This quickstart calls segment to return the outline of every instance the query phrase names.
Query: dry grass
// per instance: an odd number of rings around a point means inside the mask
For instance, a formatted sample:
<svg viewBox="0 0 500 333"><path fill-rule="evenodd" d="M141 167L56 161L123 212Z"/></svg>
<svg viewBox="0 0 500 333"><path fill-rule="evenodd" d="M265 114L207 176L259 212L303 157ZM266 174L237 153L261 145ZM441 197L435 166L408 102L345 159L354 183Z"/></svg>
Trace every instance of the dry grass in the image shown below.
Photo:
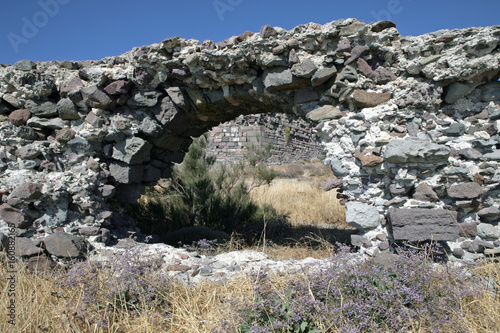
<svg viewBox="0 0 500 333"><path fill-rule="evenodd" d="M15 326L8 324L5 309L10 299L6 292L7 267L4 262L0 266L0 308L0 332L124 332L200 332L209 332L223 321L238 325L242 319L236 311L237 305L254 301L253 281L248 277L230 281L226 284L203 283L192 287L178 283L167 297L170 305L170 317L163 317L160 312L143 309L134 314L125 309L119 309L111 315L108 330L103 330L77 315L73 304L68 306L68 298L81 299L83 290L77 286L64 297L57 296L60 291L55 281L55 276L38 276L31 274L20 265L16 268L16 309L17 317ZM500 323L500 300L497 293L491 292L475 300L464 299L462 306L466 314L465 319L471 332L500 332L495 323ZM492 290L500 288L500 263L485 263L473 272L490 281ZM273 278L273 286L278 290L286 285L289 281L298 276L280 275ZM420 327L411 332L428 332L425 328ZM237 300L238 303L229 303L228 299ZM331 328L324 332L337 332ZM105 278L107 274L104 270L101 274Z"/></svg>
<svg viewBox="0 0 500 333"><path fill-rule="evenodd" d="M55 281L58 275L33 275L19 264L14 275L16 282L16 290L15 305L16 313L15 326L8 323L6 308L12 298L7 295L7 269L5 263L0 263L0 288L0 332L93 332L97 333L104 332L124 333L133 332L167 332L204 333L219 325L222 320L237 320L235 311L230 305L225 303L226 299L240 297L246 300L252 300L252 283L248 277L230 281L226 284L217 284L208 282L189 287L182 283L176 283L170 295L164 295L170 302L170 315L167 319L158 311L143 309L133 313L126 309L119 309L111 314L106 331L89 322L88 318L83 318L77 314L76 308L83 295L82 286L76 287L63 297L59 296L60 288ZM104 269L99 276L106 278L107 273ZM77 300L68 306L70 299Z"/></svg>
<svg viewBox="0 0 500 333"><path fill-rule="evenodd" d="M500 262L496 261L497 262L490 262L486 261L481 263L475 270L474 274L481 276L484 283L488 285L488 289L490 289L491 293L485 293L481 298L475 299L462 305L466 313L465 319L471 332L475 333L486 332L500 332ZM484 313L484 316L477 315L478 309Z"/></svg>
<svg viewBox="0 0 500 333"><path fill-rule="evenodd" d="M283 214L288 216L291 223L297 225L312 224L310 225L327 224L332 224L338 227L348 227L345 223L345 210L344 206L340 205L337 196L337 192L334 190L326 192L313 183L309 180L297 180L277 179L270 185L261 186L255 189L250 193L251 197L257 204L261 205L268 204L273 206L279 214Z"/></svg>
<svg viewBox="0 0 500 333"><path fill-rule="evenodd" d="M327 179L332 177L332 173L331 168L323 164L322 164L320 160L314 160L310 162L301 162L270 166L277 174L279 178L288 178L305 179L319 181L324 181Z"/></svg>

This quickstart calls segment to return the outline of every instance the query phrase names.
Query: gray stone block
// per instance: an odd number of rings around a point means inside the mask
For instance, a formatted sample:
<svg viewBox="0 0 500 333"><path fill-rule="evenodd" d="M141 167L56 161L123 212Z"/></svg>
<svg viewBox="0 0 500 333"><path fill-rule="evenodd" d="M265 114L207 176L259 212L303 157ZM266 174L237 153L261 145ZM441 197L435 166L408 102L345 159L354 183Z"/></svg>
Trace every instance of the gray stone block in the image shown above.
<svg viewBox="0 0 500 333"><path fill-rule="evenodd" d="M482 189L480 185L474 182L467 182L469 183L456 184L451 186L447 191L448 195L452 198L457 199L473 199L479 197L482 193Z"/></svg>
<svg viewBox="0 0 500 333"><path fill-rule="evenodd" d="M380 215L377 208L364 203L358 202L353 201L346 204L346 222L357 229L361 231L366 231L377 228L380 224Z"/></svg>
<svg viewBox="0 0 500 333"><path fill-rule="evenodd" d="M444 241L455 241L459 236L459 230L457 222L457 213L455 212L442 209L433 209L415 208L411 209L399 208L391 208L388 213L389 230L395 240L400 241L404 240L415 241L425 240Z"/></svg>
<svg viewBox="0 0 500 333"><path fill-rule="evenodd" d="M450 148L443 145L435 144L429 141L412 139L396 139L390 141L385 151L384 158L387 162L399 164L406 163L413 163L432 164L447 161L450 155Z"/></svg>
<svg viewBox="0 0 500 333"><path fill-rule="evenodd" d="M114 146L112 158L122 161L132 165L136 164L140 164L150 159L150 152L152 148L152 144L140 138L136 137L133 137L119 142Z"/></svg>
<svg viewBox="0 0 500 333"><path fill-rule="evenodd" d="M498 228L491 224L485 223L479 223L477 226L477 235L483 239L490 239L495 240L499 238L500 238L500 233L498 230Z"/></svg>
<svg viewBox="0 0 500 333"><path fill-rule="evenodd" d="M120 163L112 163L109 167L110 174L115 182L123 184L140 183L142 179L143 175L144 169L142 165L128 165Z"/></svg>

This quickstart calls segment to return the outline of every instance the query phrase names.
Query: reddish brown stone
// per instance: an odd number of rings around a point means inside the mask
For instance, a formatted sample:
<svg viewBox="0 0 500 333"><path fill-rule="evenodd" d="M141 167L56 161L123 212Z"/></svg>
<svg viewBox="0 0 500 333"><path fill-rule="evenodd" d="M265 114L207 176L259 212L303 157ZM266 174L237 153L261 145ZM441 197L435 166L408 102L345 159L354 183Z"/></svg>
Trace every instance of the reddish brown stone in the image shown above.
<svg viewBox="0 0 500 333"><path fill-rule="evenodd" d="M42 273L49 272L54 269L57 265L57 264L45 255L41 254L43 255L40 255L29 258L27 265L28 270L32 273Z"/></svg>
<svg viewBox="0 0 500 333"><path fill-rule="evenodd" d="M356 90L353 95L353 99L355 104L358 108L365 108L374 107L390 100L393 95L389 92L380 93L372 92L368 92L364 90Z"/></svg>
<svg viewBox="0 0 500 333"><path fill-rule="evenodd" d="M9 224L13 224L17 228L24 228L29 227L32 223L32 219L20 210L11 206L7 204L2 204L0 207L0 215L3 220Z"/></svg>
<svg viewBox="0 0 500 333"><path fill-rule="evenodd" d="M79 88L83 87L84 85L83 81L80 78L76 77L62 84L60 90L60 94L62 98L66 98L68 95L70 93L77 90Z"/></svg>
<svg viewBox="0 0 500 333"><path fill-rule="evenodd" d="M483 176L480 174L475 174L474 177L474 182L480 185L484 184L484 176Z"/></svg>
<svg viewBox="0 0 500 333"><path fill-rule="evenodd" d="M375 79L375 74L371 67L370 66L363 58L359 58L357 61L357 71L366 77L371 79Z"/></svg>
<svg viewBox="0 0 500 333"><path fill-rule="evenodd" d="M433 202L439 200L439 199L438 195L434 192L433 188L425 183L421 183L416 187L415 192L413 196L413 199L421 201Z"/></svg>
<svg viewBox="0 0 500 333"><path fill-rule="evenodd" d="M29 183L24 183L17 185L10 195L9 194L8 200L17 200L21 201L30 200L34 200L39 198L43 195L42 192L42 184L38 183L34 183L28 182ZM14 204L8 203L14 205Z"/></svg>
<svg viewBox="0 0 500 333"><path fill-rule="evenodd" d="M131 83L128 81L123 80L119 80L113 82L105 87L104 90L107 93L111 95L115 95L126 94L128 93L131 87Z"/></svg>
<svg viewBox="0 0 500 333"><path fill-rule="evenodd" d="M473 222L469 223L460 223L458 224L459 228L459 236L464 237L473 238L477 236L477 224L476 222Z"/></svg>
<svg viewBox="0 0 500 333"><path fill-rule="evenodd" d="M254 33L250 31L245 31L245 32L241 34L235 38L235 43L237 44L242 42L248 38L254 35Z"/></svg>
<svg viewBox="0 0 500 333"><path fill-rule="evenodd" d="M12 124L16 126L20 126L25 125L28 120L31 116L31 114L29 110L25 109L20 109L13 111L9 116L9 120Z"/></svg>
<svg viewBox="0 0 500 333"><path fill-rule="evenodd" d="M178 271L183 272L187 271L191 269L191 267L186 265L175 264L173 265L168 265L167 268L168 271Z"/></svg>
<svg viewBox="0 0 500 333"><path fill-rule="evenodd" d="M328 179L323 187L324 192L325 191L329 191L333 189L341 187L343 183L342 179L339 179L331 178L329 179Z"/></svg>
<svg viewBox="0 0 500 333"><path fill-rule="evenodd" d="M381 157L373 154L373 151L370 149L366 149L366 150L362 152L359 156L359 158L361 162L364 167L374 167L384 162L384 159Z"/></svg>
<svg viewBox="0 0 500 333"><path fill-rule="evenodd" d="M397 78L395 74L388 68L383 67L379 67L374 71L376 83L379 84L384 84L394 80Z"/></svg>
<svg viewBox="0 0 500 333"><path fill-rule="evenodd" d="M100 228L96 227L83 227L78 229L79 234L83 236L94 236L99 234L100 232Z"/></svg>
<svg viewBox="0 0 500 333"><path fill-rule="evenodd" d="M280 55L284 53L285 52L285 48L284 45L279 45L277 46L272 49L272 53L275 55Z"/></svg>
<svg viewBox="0 0 500 333"><path fill-rule="evenodd" d="M88 160L87 164L87 168L95 170L100 168L98 167L100 167L98 162L91 158L91 159Z"/></svg>
<svg viewBox="0 0 500 333"><path fill-rule="evenodd" d="M67 142L71 140L76 137L76 132L71 128L64 128L56 132L56 140L63 143Z"/></svg>

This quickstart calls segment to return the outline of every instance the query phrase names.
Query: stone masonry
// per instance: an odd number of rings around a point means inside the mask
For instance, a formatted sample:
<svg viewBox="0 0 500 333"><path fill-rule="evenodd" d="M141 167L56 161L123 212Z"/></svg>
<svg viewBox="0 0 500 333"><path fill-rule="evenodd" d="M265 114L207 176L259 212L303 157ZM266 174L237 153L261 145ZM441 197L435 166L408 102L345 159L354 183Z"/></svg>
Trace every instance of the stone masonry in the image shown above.
<svg viewBox="0 0 500 333"><path fill-rule="evenodd" d="M384 21L368 24L347 18L322 25L310 23L289 30L267 26L257 33L247 32L220 42L168 38L160 43L136 48L122 55L95 61L34 62L27 60L0 66L0 233L17 236L16 250L19 256L30 257L47 254L54 257L83 256L89 243L104 244L138 231L133 221L124 215L120 204L137 198L145 188L170 175L171 166L181 161L193 138L223 123L245 115L269 113L294 114L316 123L314 130L321 140L325 154L324 163L330 164L346 203L348 221L359 230L357 241L369 254L386 247L390 241L437 239L448 242L457 256L472 259L499 252L500 190L500 26L439 31L415 37L401 36L392 22Z"/></svg>
<svg viewBox="0 0 500 333"><path fill-rule="evenodd" d="M301 161L310 161L316 159L322 160L324 156L323 147L314 130L314 124L303 118L287 114L259 114L257 115L241 116L233 121L224 123L212 129L209 133L209 139L208 154L216 156L218 161L235 161L243 158L245 148L249 145L264 146L268 144L272 144L271 155L267 163L272 164L280 164Z"/></svg>

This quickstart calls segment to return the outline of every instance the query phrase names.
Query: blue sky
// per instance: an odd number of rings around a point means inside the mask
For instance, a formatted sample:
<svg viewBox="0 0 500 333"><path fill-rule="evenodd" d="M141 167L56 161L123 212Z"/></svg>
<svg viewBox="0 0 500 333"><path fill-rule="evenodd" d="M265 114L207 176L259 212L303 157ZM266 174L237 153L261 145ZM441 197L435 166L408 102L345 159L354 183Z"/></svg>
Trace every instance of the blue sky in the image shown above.
<svg viewBox="0 0 500 333"><path fill-rule="evenodd" d="M35 61L64 60L92 60L121 54L135 47L160 42L166 38L176 36L201 40L210 39L217 42L248 30L258 32L263 25L279 26L288 29L307 22L325 23L339 19L353 17L368 23L388 19L394 21L402 35L417 35L442 29L462 28L472 26L487 26L500 24L500 0L366 0L324 1L219 0L156 0L3 0L0 12L0 63L12 64L19 60L26 59Z"/></svg>

